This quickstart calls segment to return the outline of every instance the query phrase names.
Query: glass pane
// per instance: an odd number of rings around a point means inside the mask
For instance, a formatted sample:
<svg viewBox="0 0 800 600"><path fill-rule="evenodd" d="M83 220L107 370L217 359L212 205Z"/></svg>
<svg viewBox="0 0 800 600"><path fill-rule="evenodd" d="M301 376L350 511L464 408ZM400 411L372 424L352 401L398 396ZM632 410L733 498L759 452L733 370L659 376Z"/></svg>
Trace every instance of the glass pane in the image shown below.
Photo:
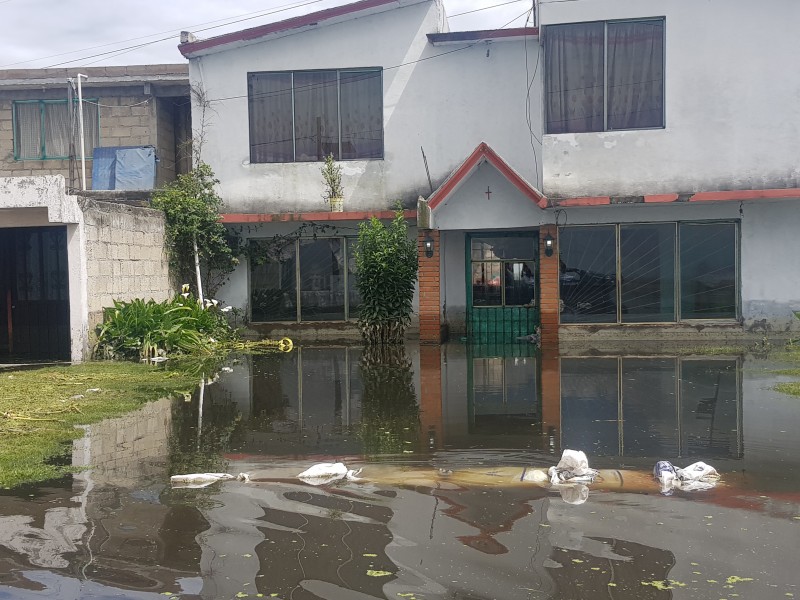
<svg viewBox="0 0 800 600"><path fill-rule="evenodd" d="M623 129L657 127L663 126L664 66L664 20L658 20L608 23L608 129Z"/></svg>
<svg viewBox="0 0 800 600"><path fill-rule="evenodd" d="M737 380L737 360L688 360L682 362L681 385L681 395L682 455L702 457L723 457L740 458L742 451L741 429L739 425L739 406L741 401Z"/></svg>
<svg viewBox="0 0 800 600"><path fill-rule="evenodd" d="M618 359L601 359L563 358L561 362L561 415L562 437L561 444L563 448L580 448L590 456L613 456L619 454L618 409Z"/></svg>
<svg viewBox="0 0 800 600"><path fill-rule="evenodd" d="M505 306L514 306L531 305L534 301L534 264L532 260L527 262L506 262L504 270L505 302Z"/></svg>
<svg viewBox="0 0 800 600"><path fill-rule="evenodd" d="M604 127L604 22L547 26L545 38L545 62L544 66L545 90L546 133L555 133L602 131Z"/></svg>
<svg viewBox="0 0 800 600"><path fill-rule="evenodd" d="M320 161L331 152L335 158L339 158L339 147L337 75L337 71L320 71L318 72L296 72L294 76L295 135L296 139L295 161Z"/></svg>
<svg viewBox="0 0 800 600"><path fill-rule="evenodd" d="M359 315L359 311L362 301L357 289L356 262L357 240L352 238L346 238L347 250L348 285L349 307L348 319L357 319Z"/></svg>
<svg viewBox="0 0 800 600"><path fill-rule="evenodd" d="M538 407L535 360L531 357L503 358L473 358L473 421L470 433L483 433L497 435L520 434L530 434L537 419Z"/></svg>
<svg viewBox="0 0 800 600"><path fill-rule="evenodd" d="M524 237L520 236L514 236L512 237L482 238L473 238L471 241L471 254L472 260L486 260L507 259L531 260L535 258L536 246L535 238L531 236Z"/></svg>
<svg viewBox="0 0 800 600"><path fill-rule="evenodd" d="M45 149L45 156L49 158L69 156L70 134L70 117L68 105L65 101L64 103L44 103ZM76 154L79 154L79 138L76 136ZM85 110L90 105L84 103ZM87 154L91 158L91 153Z"/></svg>
<svg viewBox="0 0 800 600"><path fill-rule="evenodd" d="M676 392L676 359L622 359L622 376L623 454L629 456L658 458L664 456L678 456L678 433L676 409L677 405Z"/></svg>
<svg viewBox="0 0 800 600"><path fill-rule="evenodd" d="M561 323L607 322L617 322L615 228L611 227L602 227L584 227L564 228L559 235L560 261L560 279Z"/></svg>
<svg viewBox="0 0 800 600"><path fill-rule="evenodd" d="M15 117L15 145L17 158L22 159L34 159L41 158L41 120L40 107L39 103L14 103Z"/></svg>
<svg viewBox="0 0 800 600"><path fill-rule="evenodd" d="M734 223L715 223L711 224L680 224L681 319L736 318L737 273L736 268L736 228Z"/></svg>
<svg viewBox="0 0 800 600"><path fill-rule="evenodd" d="M620 227L620 245L622 317L622 322L652 322L675 321L675 242L676 230L674 224L624 226Z"/></svg>
<svg viewBox="0 0 800 600"><path fill-rule="evenodd" d="M498 306L502 305L501 276L502 263L498 262L472 263L472 282L473 306Z"/></svg>
<svg viewBox="0 0 800 600"><path fill-rule="evenodd" d="M292 73L251 73L248 78L249 129L250 135L250 160L254 163L281 162L292 162L294 158L293 148L292 101Z"/></svg>
<svg viewBox="0 0 800 600"><path fill-rule="evenodd" d="M277 257L260 265L251 264L251 309L253 322L278 321L297 321L296 307L296 255L294 243L284 247ZM260 242L251 240L255 244Z"/></svg>
<svg viewBox="0 0 800 600"><path fill-rule="evenodd" d="M374 70L370 71L340 72L340 105L342 134L342 159L382 158L383 154L383 124L382 103L383 95L381 71Z"/></svg>
<svg viewBox="0 0 800 600"><path fill-rule="evenodd" d="M343 239L331 239L303 240L300 243L300 283L301 321L311 321L343 320L345 316L344 307L344 246Z"/></svg>

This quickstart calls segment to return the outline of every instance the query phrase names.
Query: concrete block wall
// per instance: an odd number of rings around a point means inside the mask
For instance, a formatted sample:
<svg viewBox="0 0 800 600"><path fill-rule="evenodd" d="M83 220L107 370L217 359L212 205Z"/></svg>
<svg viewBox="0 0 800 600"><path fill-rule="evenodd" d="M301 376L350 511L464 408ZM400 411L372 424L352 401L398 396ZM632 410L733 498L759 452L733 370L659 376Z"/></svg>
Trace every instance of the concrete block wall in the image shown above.
<svg viewBox="0 0 800 600"><path fill-rule="evenodd" d="M165 246L165 229L163 212L152 209L86 199L82 201L86 242L87 272L88 323L90 333L102 320L102 309L113 305L113 300L152 299L159 301L172 297L175 291L169 275L168 258Z"/></svg>
<svg viewBox="0 0 800 600"><path fill-rule="evenodd" d="M139 410L118 418L105 420L87 427L85 437L73 442L73 466L92 466L92 478L97 484L112 483L117 486L138 485L142 478L158 478L166 481L166 459L168 455L168 440L171 429L171 399L163 399L146 404Z"/></svg>

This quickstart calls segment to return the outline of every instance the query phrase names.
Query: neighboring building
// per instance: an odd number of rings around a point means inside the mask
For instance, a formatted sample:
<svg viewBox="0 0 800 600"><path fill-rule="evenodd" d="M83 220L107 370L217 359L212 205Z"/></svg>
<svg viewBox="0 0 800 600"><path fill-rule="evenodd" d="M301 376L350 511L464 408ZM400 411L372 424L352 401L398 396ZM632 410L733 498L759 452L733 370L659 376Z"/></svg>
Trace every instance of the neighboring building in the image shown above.
<svg viewBox="0 0 800 600"><path fill-rule="evenodd" d="M189 59L190 79L211 107L204 124L202 156L215 171L226 208L224 221L254 243L297 231L304 222L332 226L324 231L306 226L306 234L288 245L280 263L242 264L222 291L220 299L247 311L252 323L271 335L292 328L295 335L336 336L352 334L359 301L354 287L353 244L359 222L371 214L387 220L396 201L401 203L413 223L419 197L428 197L457 170L457 183L439 189L434 231L419 230L421 279L417 325L423 338L440 340L444 322L454 331L495 328L495 320L510 331L528 334L538 321L533 282L537 267L537 227L554 216L531 201L542 198L536 187L541 182L541 64L537 31L533 28L451 33L440 0L366 0L356 3L205 40L185 34L179 50ZM321 160L332 152L343 168L344 211L332 213L322 199ZM467 310L475 303L490 303L495 297L468 284L475 276L487 281L501 277L504 264L511 272L500 310ZM193 122L199 128L204 105L194 103ZM507 253L491 249L496 239ZM472 254L465 253L465 243L477 248ZM430 257L426 256L425 241L430 240Z"/></svg>
<svg viewBox="0 0 800 600"><path fill-rule="evenodd" d="M561 340L617 337L646 339L654 337L786 333L800 326L792 311L800 310L800 286L796 258L800 253L800 176L798 139L800 76L787 66L798 47L792 26L800 16L800 6L781 0L769 0L756 11L744 0L725 2L599 0L561 3L541 2L539 12L544 54L544 205L558 224L559 284L552 275L540 285L560 294Z"/></svg>
<svg viewBox="0 0 800 600"><path fill-rule="evenodd" d="M185 65L148 65L142 66L0 71L0 362L22 359L83 359L88 355L91 331L102 318L102 307L113 305L111 300L138 297L163 299L172 292L164 246L163 213L136 204L146 203L152 189L174 179L177 173L188 170L190 162L181 150L190 138L188 69ZM77 94L68 81L80 73L89 77L82 80L86 191L83 186Z"/></svg>

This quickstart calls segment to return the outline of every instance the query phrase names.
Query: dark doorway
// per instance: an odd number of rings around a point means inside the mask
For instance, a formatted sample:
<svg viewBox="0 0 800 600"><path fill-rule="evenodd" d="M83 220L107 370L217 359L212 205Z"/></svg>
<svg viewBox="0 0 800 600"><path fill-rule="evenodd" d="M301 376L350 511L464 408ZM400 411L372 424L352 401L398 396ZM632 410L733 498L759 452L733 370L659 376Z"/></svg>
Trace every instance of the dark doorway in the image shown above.
<svg viewBox="0 0 800 600"><path fill-rule="evenodd" d="M70 356L69 297L66 236L66 226L54 227L18 228L0 229L0 359L12 362L17 360L40 359L68 360Z"/></svg>

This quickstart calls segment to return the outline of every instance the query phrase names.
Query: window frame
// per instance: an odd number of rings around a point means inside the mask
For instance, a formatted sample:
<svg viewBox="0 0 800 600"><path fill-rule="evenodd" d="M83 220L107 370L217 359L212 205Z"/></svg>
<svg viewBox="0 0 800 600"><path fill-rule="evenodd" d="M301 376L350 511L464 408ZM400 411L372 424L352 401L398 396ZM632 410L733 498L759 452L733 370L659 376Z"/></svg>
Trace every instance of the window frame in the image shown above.
<svg viewBox="0 0 800 600"><path fill-rule="evenodd" d="M586 21L563 23L554 23L550 26L582 25L601 22L604 26L603 51L603 129L598 131L562 132L554 132L544 131L548 135L558 135L582 133L606 133L616 131L638 131L661 130L666 128L666 40L666 16L649 17ZM649 21L659 21L663 24L662 29L662 85L661 104L662 108L661 125L657 126L624 128L609 128L608 86L609 69L608 46L608 24L631 23L640 23ZM543 89L545 98L544 107L544 124L545 130L549 123L548 107L550 103L546 100L548 92L545 82ZM545 40L547 35L545 26ZM543 48L547 47L545 42Z"/></svg>
<svg viewBox="0 0 800 600"><path fill-rule="evenodd" d="M248 319L254 323L266 323L270 324L283 323L351 323L358 320L358 306L351 306L350 287L350 274L347 266L358 241L357 237L345 235L327 235L329 236L300 237L285 246L290 249L294 257L294 296L295 300L294 307L295 317L291 320L269 320L265 321L253 320L253 269L258 265L254 265L248 261L247 278ZM329 320L302 320L302 293L301 262L300 258L301 250L301 242L306 241L315 241L337 239L343 241L343 264L345 265L342 284L344 292L344 318ZM253 237L247 240L248 244L271 240L271 238ZM353 276L358 276L354 271Z"/></svg>
<svg viewBox="0 0 800 600"><path fill-rule="evenodd" d="M62 104L68 106L70 100L62 99L36 99L32 100L14 100L12 103L12 125L13 147L13 157L15 161L46 160L63 160L71 158L69 155L59 156L48 156L46 152L45 109L46 105ZM20 156L19 149L19 142L17 134L17 106L23 104L39 104L39 156L34 158L25 158ZM96 147L100 147L100 111L98 106L96 113L96 127L98 135ZM96 104L99 100L96 98L84 98L82 102ZM73 105L79 104L79 99L73 99ZM91 155L86 158L91 161Z"/></svg>
<svg viewBox="0 0 800 600"><path fill-rule="evenodd" d="M559 323L565 326L584 325L601 326L662 325L678 323L702 323L707 322L730 323L741 320L742 308L741 221L736 219L685 220L649 222L634 221L630 222L570 225L569 229L581 229L599 227L613 227L615 232L615 278L616 318L612 321L563 321L559 310ZM673 275L674 279L673 297L674 305L674 320L651 321L625 321L622 316L622 284L621 227L646 226L654 224L669 224L675 227ZM682 225L732 225L734 229L733 234L733 246L735 282L736 288L734 295L734 315L730 317L690 318L683 318L681 303L683 280L682 282L680 239ZM560 250L561 245L559 232L559 263L562 259ZM561 275L559 271L559 300L561 300L560 281Z"/></svg>
<svg viewBox="0 0 800 600"><path fill-rule="evenodd" d="M385 113L383 67L356 67L329 69L308 69L286 70L254 71L247 72L248 102L248 145L250 164L281 164L314 163L322 162L324 158L314 161L297 161L297 153L296 111L295 100L295 75L299 73L336 73L337 87L336 91L337 113L338 161L361 161L384 160L385 156L385 142L384 119ZM258 161L254 158L252 133L254 124L251 106L253 100L250 94L251 78L260 75L269 75L272 74L289 74L291 77L292 161ZM381 127L380 156L374 157L342 158L342 117L341 94L341 73L371 72L378 72L380 83L380 117Z"/></svg>

